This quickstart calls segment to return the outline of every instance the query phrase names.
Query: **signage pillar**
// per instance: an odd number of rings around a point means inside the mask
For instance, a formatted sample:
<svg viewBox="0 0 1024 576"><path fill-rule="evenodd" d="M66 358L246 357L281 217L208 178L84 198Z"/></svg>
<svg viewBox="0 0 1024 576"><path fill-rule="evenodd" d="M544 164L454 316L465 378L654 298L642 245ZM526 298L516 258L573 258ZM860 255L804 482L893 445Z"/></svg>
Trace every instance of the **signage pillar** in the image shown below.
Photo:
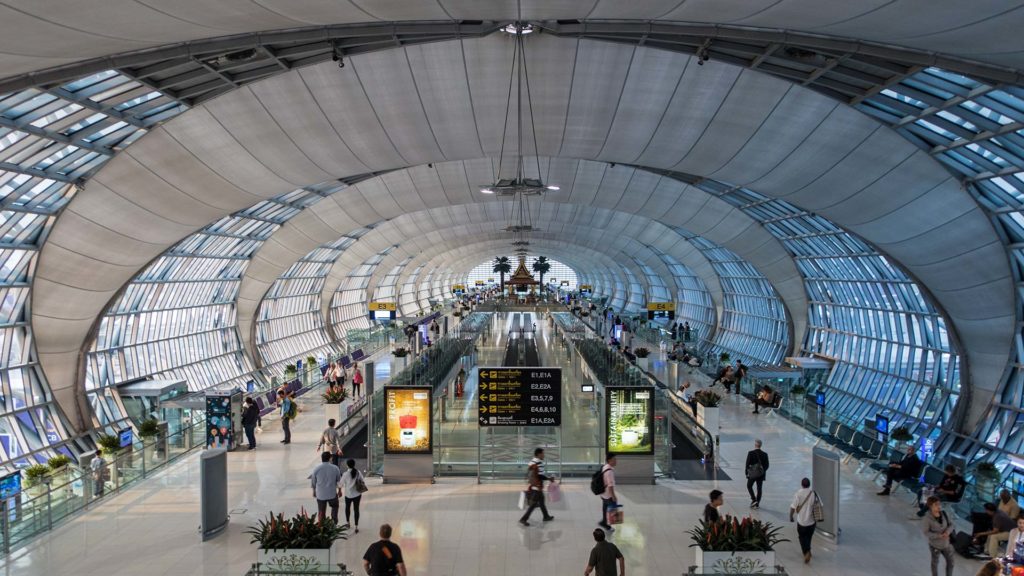
<svg viewBox="0 0 1024 576"><path fill-rule="evenodd" d="M368 398L372 396L374 389L374 385L375 363L372 361L366 361L364 364L363 385L365 389L364 392ZM392 372L392 376L394 376L394 372Z"/></svg>
<svg viewBox="0 0 1024 576"><path fill-rule="evenodd" d="M656 437L654 425L654 405L655 389L650 387L616 387L610 386L606 388L605 423L605 444L607 453L616 455L618 462L616 469L616 481L622 484L653 484L655 480L654 473L654 445Z"/></svg>
<svg viewBox="0 0 1024 576"><path fill-rule="evenodd" d="M418 386L385 386L383 390L384 414L384 446L383 475L385 483L433 483L434 470L432 449L433 417L432 391L430 387Z"/></svg>

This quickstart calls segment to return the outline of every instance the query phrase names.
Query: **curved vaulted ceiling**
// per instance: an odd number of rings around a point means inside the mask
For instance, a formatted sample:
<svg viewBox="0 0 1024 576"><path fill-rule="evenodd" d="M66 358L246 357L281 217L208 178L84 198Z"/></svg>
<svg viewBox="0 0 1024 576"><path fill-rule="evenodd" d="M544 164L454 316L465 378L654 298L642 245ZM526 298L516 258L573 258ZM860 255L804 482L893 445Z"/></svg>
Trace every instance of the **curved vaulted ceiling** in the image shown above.
<svg viewBox="0 0 1024 576"><path fill-rule="evenodd" d="M800 339L807 300L793 262L777 241L740 211L682 180L714 179L746 187L818 213L868 240L927 286L958 332L975 380L991 387L1005 367L1014 320L1012 283L1003 245L987 217L941 164L889 128L833 99L759 72L657 49L536 34L526 41L536 132L524 134L526 142L536 138L543 179L563 187L545 199L545 209L598 227L587 207L609 210L617 219L637 215L625 233L643 236L648 220L702 234L758 265L787 302ZM89 181L60 218L42 252L33 294L33 321L40 362L64 407L77 382L79 349L109 300L140 268L185 235L219 217L300 186L372 172L399 170L339 192L280 230L244 282L241 306L248 322L267 284L309 250L350 230L381 221L435 209L461 210L484 201L476 190L494 179L494 158L500 153L510 65L510 37L496 35L354 55L342 70L330 62L283 72L210 100L154 130L113 159Z"/></svg>
<svg viewBox="0 0 1024 576"><path fill-rule="evenodd" d="M719 2L711 0L644 0L625 3L618 0L417 0L405 2L379 2L368 0L295 2L288 0L222 0L213 4L200 0L160 0L138 1L80 0L72 11L56 0L7 2L0 7L0 21L7 23L0 44L0 69L16 74L123 52L143 50L174 42L245 33L322 25L403 21L502 20L622 20L722 24L769 29L784 29L903 46L1021 69L1024 46L1018 32L1024 18L1020 4L989 0L967 3L935 3L924 0L873 0L861 2L827 2L820 0L752 0L744 2Z"/></svg>

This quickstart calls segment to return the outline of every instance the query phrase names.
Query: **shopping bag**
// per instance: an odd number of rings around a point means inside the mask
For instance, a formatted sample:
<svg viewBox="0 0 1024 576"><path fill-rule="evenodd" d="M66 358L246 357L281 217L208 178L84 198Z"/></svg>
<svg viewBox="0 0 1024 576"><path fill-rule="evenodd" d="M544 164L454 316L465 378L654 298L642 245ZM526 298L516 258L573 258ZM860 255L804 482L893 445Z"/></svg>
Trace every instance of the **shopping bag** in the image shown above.
<svg viewBox="0 0 1024 576"><path fill-rule="evenodd" d="M526 508L526 499L527 495L526 491L520 491L519 496L518 505L518 509L523 510Z"/></svg>
<svg viewBox="0 0 1024 576"><path fill-rule="evenodd" d="M606 515L606 522L611 525L618 524L622 524L624 515L623 511L623 507L620 505L614 505L608 509Z"/></svg>
<svg viewBox="0 0 1024 576"><path fill-rule="evenodd" d="M560 488L558 484L553 482L548 485L548 498L552 503L559 502L561 498L561 493Z"/></svg>

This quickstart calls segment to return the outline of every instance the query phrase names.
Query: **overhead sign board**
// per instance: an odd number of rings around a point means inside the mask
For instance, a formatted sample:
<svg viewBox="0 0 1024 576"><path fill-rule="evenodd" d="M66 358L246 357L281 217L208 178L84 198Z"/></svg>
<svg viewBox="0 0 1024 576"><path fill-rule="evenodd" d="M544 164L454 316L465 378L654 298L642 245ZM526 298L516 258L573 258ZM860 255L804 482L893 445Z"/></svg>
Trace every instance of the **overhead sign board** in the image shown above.
<svg viewBox="0 0 1024 576"><path fill-rule="evenodd" d="M561 369L544 367L519 367L515 368L493 367L480 367L478 371L479 392L478 405L480 426L561 426Z"/></svg>
<svg viewBox="0 0 1024 576"><path fill-rule="evenodd" d="M369 311L396 311L397 307L395 302L375 301L369 303Z"/></svg>
<svg viewBox="0 0 1024 576"><path fill-rule="evenodd" d="M452 287L452 292L455 293L464 293L465 291L465 285L461 284L454 284Z"/></svg>
<svg viewBox="0 0 1024 576"><path fill-rule="evenodd" d="M475 282L475 286L482 286L485 284L483 280L476 280Z"/></svg>
<svg viewBox="0 0 1024 576"><path fill-rule="evenodd" d="M674 310L675 306L673 302L647 302L647 311L667 311Z"/></svg>

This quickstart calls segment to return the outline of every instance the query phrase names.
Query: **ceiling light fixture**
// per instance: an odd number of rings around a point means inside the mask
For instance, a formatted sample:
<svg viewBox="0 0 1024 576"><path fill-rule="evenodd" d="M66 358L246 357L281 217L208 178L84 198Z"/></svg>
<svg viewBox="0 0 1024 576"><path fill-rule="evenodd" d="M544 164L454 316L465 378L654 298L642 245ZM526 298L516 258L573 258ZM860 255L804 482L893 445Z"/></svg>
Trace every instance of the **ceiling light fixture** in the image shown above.
<svg viewBox="0 0 1024 576"><path fill-rule="evenodd" d="M481 188L480 191L481 193L486 194L494 194L494 190L493 190L490 188Z"/></svg>

